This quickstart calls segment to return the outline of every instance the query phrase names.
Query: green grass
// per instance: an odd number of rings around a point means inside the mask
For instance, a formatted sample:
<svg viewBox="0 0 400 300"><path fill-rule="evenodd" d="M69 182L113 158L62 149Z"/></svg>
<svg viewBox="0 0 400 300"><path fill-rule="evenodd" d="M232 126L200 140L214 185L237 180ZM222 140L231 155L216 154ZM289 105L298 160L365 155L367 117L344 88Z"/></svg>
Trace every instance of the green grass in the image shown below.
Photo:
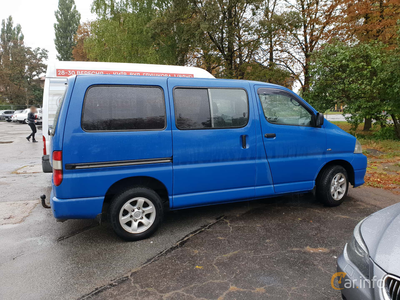
<svg viewBox="0 0 400 300"><path fill-rule="evenodd" d="M344 121L339 122L332 122L342 129L356 136L362 145L363 149L363 153L368 157L368 164L367 173L365 177L365 182L367 186L389 190L398 195L400 195L400 182L398 179L400 176L400 140L396 139L385 139L388 135L382 134L386 131L377 132L380 130L380 126L374 126L368 132L363 131L364 124L360 124L356 130L351 130L351 124ZM383 152L383 154L376 156L372 155L367 149L374 149ZM389 166L390 171L387 170Z"/></svg>
<svg viewBox="0 0 400 300"><path fill-rule="evenodd" d="M323 115L341 115L344 113L340 112L337 112L327 111L323 113L325 114Z"/></svg>
<svg viewBox="0 0 400 300"><path fill-rule="evenodd" d="M333 123L342 129L354 135L358 138L364 149L364 150L368 148L375 149L384 152L386 156L391 157L395 157L400 156L400 140L387 140L377 139L373 134L380 129L378 126L374 126L367 132L363 131L364 124L359 125L355 132L351 130L351 124L345 121L340 121L336 122L331 122Z"/></svg>

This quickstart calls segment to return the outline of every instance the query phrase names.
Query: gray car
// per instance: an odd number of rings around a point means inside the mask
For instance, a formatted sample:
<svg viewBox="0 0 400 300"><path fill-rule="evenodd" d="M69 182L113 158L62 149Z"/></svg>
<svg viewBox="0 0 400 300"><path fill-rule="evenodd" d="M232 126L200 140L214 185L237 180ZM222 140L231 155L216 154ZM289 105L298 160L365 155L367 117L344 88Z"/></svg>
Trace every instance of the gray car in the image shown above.
<svg viewBox="0 0 400 300"><path fill-rule="evenodd" d="M11 118L14 113L14 110L5 110L0 113L0 119L3 119L9 122L11 122Z"/></svg>
<svg viewBox="0 0 400 300"><path fill-rule="evenodd" d="M372 299L395 300L400 300L400 203L398 203L375 213L361 221L355 228L351 241L347 243L342 254L338 259L338 270L339 286L342 292L343 299L352 300L365 300Z"/></svg>

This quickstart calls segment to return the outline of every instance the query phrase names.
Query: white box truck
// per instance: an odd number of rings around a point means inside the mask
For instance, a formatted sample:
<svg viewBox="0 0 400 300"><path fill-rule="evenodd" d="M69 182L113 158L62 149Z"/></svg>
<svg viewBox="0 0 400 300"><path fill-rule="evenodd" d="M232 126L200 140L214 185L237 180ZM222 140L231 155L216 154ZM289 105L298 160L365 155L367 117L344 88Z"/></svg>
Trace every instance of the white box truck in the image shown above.
<svg viewBox="0 0 400 300"><path fill-rule="evenodd" d="M63 61L49 62L47 69L44 88L43 103L43 123L42 127L43 137L43 149L42 164L43 172L53 172L49 160L49 152L50 138L49 131L52 127L57 108L63 96L66 89L67 77L75 75L100 75L102 74L109 75L153 76L182 77L215 78L210 73L200 68L194 67L144 64L122 63L96 62Z"/></svg>

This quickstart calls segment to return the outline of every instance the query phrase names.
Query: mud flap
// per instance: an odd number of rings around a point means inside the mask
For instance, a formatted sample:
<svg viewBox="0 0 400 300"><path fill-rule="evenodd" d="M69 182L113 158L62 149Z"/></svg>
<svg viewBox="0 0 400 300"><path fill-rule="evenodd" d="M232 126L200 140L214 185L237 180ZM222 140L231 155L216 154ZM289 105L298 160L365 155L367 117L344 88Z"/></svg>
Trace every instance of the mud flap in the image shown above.
<svg viewBox="0 0 400 300"><path fill-rule="evenodd" d="M42 169L44 173L51 173L53 172L52 167L50 164L49 157L49 155L43 155L42 158Z"/></svg>

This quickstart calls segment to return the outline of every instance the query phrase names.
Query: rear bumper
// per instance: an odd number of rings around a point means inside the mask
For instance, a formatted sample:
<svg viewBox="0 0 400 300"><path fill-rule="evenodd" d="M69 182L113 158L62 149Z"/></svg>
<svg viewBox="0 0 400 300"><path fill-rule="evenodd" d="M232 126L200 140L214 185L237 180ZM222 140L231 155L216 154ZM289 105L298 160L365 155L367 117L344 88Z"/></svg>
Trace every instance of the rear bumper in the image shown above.
<svg viewBox="0 0 400 300"><path fill-rule="evenodd" d="M97 217L102 211L104 197L83 198L71 199L61 199L54 197L52 191L50 199L51 207L53 214L56 219L93 219Z"/></svg>

